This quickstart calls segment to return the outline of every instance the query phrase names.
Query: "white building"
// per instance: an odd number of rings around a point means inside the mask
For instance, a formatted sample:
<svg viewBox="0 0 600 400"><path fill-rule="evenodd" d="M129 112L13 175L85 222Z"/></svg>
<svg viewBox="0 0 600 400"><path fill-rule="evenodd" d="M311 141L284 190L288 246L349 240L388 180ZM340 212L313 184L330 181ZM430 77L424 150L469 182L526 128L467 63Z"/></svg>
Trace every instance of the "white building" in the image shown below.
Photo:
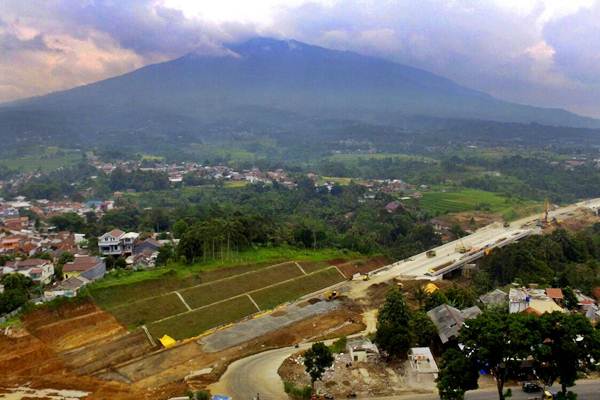
<svg viewBox="0 0 600 400"><path fill-rule="evenodd" d="M414 371L419 374L430 374L433 378L437 378L437 375L439 371L437 365L429 347L417 347L409 349L409 356L408 356L410 365L413 370Z"/></svg>
<svg viewBox="0 0 600 400"><path fill-rule="evenodd" d="M50 283L52 280L54 272L54 266L51 261L43 259L34 258L34 259L11 261L7 262L5 266L0 268L0 275L4 275L12 273L19 273L32 279L36 283L45 285Z"/></svg>
<svg viewBox="0 0 600 400"><path fill-rule="evenodd" d="M133 252L134 244L139 235L138 233L132 232L126 233L118 229L115 229L102 235L98 240L99 251L102 256L118 256L131 255Z"/></svg>

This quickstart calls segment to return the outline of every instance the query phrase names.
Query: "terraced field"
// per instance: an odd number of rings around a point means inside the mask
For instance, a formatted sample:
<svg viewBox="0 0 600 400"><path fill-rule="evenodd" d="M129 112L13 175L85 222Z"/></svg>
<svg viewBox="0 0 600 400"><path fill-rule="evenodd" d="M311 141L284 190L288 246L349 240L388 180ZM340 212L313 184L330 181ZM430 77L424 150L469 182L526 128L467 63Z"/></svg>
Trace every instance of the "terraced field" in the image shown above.
<svg viewBox="0 0 600 400"><path fill-rule="evenodd" d="M204 285L203 285L179 291L191 308L196 308L258 289L300 276L302 272L295 263L291 262L267 268L254 272Z"/></svg>
<svg viewBox="0 0 600 400"><path fill-rule="evenodd" d="M335 267L331 267L327 262L299 262L292 261L268 266L262 265L250 265L207 272L183 279L167 275L162 278L130 283L123 285L95 288L93 292L94 299L104 308L113 314L121 324L131 329L145 324L151 334L158 337L167 334L178 339L195 336L208 329L235 321L258 312L273 308L280 304L294 300L304 295L343 281L344 277Z"/></svg>
<svg viewBox="0 0 600 400"><path fill-rule="evenodd" d="M221 303L178 315L168 319L153 323L147 326L150 333L155 337L160 337L166 334L178 340L195 336L208 329L235 321L258 311L247 296L241 296Z"/></svg>
<svg viewBox="0 0 600 400"><path fill-rule="evenodd" d="M309 275L303 276L297 279L251 293L252 297L262 310L270 309L280 304L294 300L304 295L317 291L345 280L345 278L340 274L336 268L329 268Z"/></svg>
<svg viewBox="0 0 600 400"><path fill-rule="evenodd" d="M171 315L182 313L188 310L175 293L170 293L159 297L143 299L136 302L124 304L118 307L110 309L110 312L124 325L128 327L133 327L148 323L165 318Z"/></svg>
<svg viewBox="0 0 600 400"><path fill-rule="evenodd" d="M503 214L512 211L535 206L534 202L521 200L516 198L509 198L495 193L473 189L465 189L449 192L430 192L424 193L420 201L420 206L433 215L460 212L474 210L479 210Z"/></svg>

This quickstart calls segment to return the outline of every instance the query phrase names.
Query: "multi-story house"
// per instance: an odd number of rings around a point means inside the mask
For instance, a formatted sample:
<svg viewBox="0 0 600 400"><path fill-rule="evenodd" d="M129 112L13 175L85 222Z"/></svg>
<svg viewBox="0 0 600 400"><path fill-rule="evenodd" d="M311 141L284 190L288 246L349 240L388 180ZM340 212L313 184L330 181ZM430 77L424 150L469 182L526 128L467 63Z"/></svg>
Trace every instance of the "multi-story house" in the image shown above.
<svg viewBox="0 0 600 400"><path fill-rule="evenodd" d="M98 243L100 254L104 256L120 256L131 255L133 252L135 242L139 235L138 233L132 232L126 233L118 229L115 229L105 234L98 238Z"/></svg>
<svg viewBox="0 0 600 400"><path fill-rule="evenodd" d="M5 266L0 268L0 275L3 275L11 273L19 273L32 279L36 283L45 285L50 283L52 280L54 272L54 266L51 261L43 259L34 258L34 259L11 261L7 262Z"/></svg>

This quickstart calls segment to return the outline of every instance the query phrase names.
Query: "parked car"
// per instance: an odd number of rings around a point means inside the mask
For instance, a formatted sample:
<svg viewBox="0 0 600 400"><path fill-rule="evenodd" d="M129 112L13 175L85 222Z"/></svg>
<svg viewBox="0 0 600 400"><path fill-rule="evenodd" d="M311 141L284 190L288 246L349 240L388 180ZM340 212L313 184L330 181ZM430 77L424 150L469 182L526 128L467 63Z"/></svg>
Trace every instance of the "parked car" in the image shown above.
<svg viewBox="0 0 600 400"><path fill-rule="evenodd" d="M542 391L542 386L540 385L536 382L525 382L522 384L522 388L523 392L529 393L533 393Z"/></svg>

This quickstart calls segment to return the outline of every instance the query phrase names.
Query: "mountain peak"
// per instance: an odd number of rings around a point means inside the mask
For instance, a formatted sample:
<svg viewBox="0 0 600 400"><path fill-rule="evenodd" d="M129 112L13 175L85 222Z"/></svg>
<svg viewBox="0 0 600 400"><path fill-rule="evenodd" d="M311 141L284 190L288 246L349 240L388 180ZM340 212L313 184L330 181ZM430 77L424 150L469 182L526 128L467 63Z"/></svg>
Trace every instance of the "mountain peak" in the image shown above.
<svg viewBox="0 0 600 400"><path fill-rule="evenodd" d="M273 54L279 54L294 51L304 50L318 47L313 46L294 40L285 40L266 37L255 37L240 43L226 45L227 48L241 55Z"/></svg>

